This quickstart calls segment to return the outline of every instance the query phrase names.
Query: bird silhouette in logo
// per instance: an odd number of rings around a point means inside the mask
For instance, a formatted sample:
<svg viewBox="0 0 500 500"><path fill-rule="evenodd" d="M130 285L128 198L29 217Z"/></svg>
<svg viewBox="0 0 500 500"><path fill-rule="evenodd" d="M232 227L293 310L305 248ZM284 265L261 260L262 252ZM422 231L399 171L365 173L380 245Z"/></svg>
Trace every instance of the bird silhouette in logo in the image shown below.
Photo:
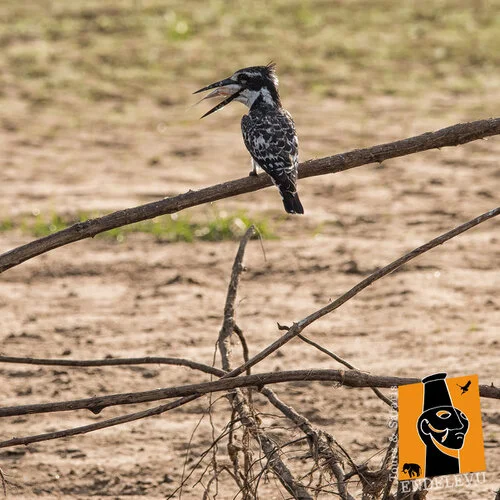
<svg viewBox="0 0 500 500"><path fill-rule="evenodd" d="M466 393L469 389L471 384L471 380L468 380L466 384L463 386L462 386L458 384L456 385L461 388L462 393L461 393L462 395Z"/></svg>

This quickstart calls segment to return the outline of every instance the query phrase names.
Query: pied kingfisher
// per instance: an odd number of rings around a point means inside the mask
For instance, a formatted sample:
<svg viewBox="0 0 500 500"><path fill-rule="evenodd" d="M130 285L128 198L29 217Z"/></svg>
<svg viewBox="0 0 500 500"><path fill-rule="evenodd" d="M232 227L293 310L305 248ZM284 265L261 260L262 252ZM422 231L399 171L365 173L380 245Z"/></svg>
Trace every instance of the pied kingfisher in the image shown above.
<svg viewBox="0 0 500 500"><path fill-rule="evenodd" d="M201 117L203 118L222 108L234 100L241 102L249 108L248 114L242 117L241 125L244 142L252 158L253 169L249 175L257 175L256 166L262 168L271 178L273 182L279 189L286 212L293 214L303 214L304 210L298 196L296 185L297 181L298 155L298 141L293 120L290 114L282 107L278 90L278 79L275 72L275 64L271 63L266 66L255 66L238 70L230 77L207 86L194 93L215 89L204 99L221 96L229 96Z"/></svg>

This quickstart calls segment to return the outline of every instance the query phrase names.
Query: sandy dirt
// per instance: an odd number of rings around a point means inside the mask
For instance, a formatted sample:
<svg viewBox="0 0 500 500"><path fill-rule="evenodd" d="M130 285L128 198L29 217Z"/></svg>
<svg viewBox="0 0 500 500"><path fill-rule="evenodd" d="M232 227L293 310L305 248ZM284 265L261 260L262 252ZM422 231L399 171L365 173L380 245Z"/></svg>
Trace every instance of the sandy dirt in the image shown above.
<svg viewBox="0 0 500 500"><path fill-rule="evenodd" d="M300 194L306 213L304 217L286 217L274 188L216 203L216 210L231 213L244 207L251 215L268 218L278 239L264 241L265 258L258 240L248 245L235 315L254 354L280 336L276 323L291 324L331 301L376 269L422 243L496 206L500 176L500 139L492 138L456 148L445 148L300 182ZM120 244L100 239L79 242L34 259L4 273L0 279L0 352L5 355L84 359L157 355L188 358L211 365L237 241L164 244L145 234L133 234ZM61 128L49 137L43 133L68 117L65 109L37 112L35 120L24 103L12 96L12 118L0 128L1 156L0 210L5 217L33 217L38 213L74 213L82 210L108 212L246 175L250 165L240 137L239 118L244 110L238 104L199 123L197 119L205 108L189 109L191 88L185 87L180 104L161 107L145 99L122 125L106 120L106 102L90 128ZM452 376L478 373L482 384L498 383L499 325L499 222L492 220L439 247L378 282L334 313L308 327L306 334L361 369L376 374L422 377L443 370ZM0 450L0 466L7 478L18 485L9 488L9 498L165 498L179 486L184 467L187 474L210 442L213 434L206 415L208 396L161 416L85 435ZM429 95L424 104L397 97L377 98L362 107L334 98L299 98L291 88L283 100L295 118L301 142L301 159L319 157L489 116L483 100L466 104L458 112L449 96ZM208 376L183 368L158 365L96 368L67 368L1 364L2 406L54 401L157 388L208 380ZM369 467L376 470L388 442L390 410L367 389L349 389L326 383L291 383L275 386L276 392L315 424L333 434L358 463L368 460ZM487 468L485 484L429 493L430 499L492 499L500 478L499 402L481 399ZM1 440L88 424L149 406L110 407L98 415L82 411L2 419ZM340 367L334 361L297 339L260 364L254 371ZM257 394L255 404L267 429L280 441L291 424L270 417L277 412ZM34 239L16 228L0 234L1 252ZM217 436L230 416L227 400L217 396L212 415ZM202 498L203 486L196 483L207 462L195 470L181 498ZM262 480L262 498L284 498L274 479ZM217 498L232 498L237 490L225 474ZM201 206L189 212L195 217L215 209ZM218 451L220 464L229 463L224 444ZM302 470L302 461L290 455L291 466ZM241 359L236 341L235 362ZM184 466L189 442L192 450Z"/></svg>

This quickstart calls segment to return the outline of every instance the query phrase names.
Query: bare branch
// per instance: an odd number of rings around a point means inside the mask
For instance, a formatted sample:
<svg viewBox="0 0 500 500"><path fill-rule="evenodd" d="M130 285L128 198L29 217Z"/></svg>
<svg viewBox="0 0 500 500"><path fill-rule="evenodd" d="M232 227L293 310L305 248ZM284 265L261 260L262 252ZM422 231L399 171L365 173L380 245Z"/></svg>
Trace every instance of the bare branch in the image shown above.
<svg viewBox="0 0 500 500"><path fill-rule="evenodd" d="M388 265L375 272L360 282L348 292L329 304L320 309L303 320L298 323L301 330L315 321L335 310L348 300L380 278L389 274L416 257L447 241L479 224L497 216L500 214L500 207L497 207L451 230L415 249Z"/></svg>
<svg viewBox="0 0 500 500"><path fill-rule="evenodd" d="M88 433L97 430L145 418L163 413L176 408L191 401L198 399L200 395L196 395L179 399L179 400L143 411L116 417L91 424L74 428L18 438L13 438L6 441L0 442L0 448L10 447L18 445L26 445L31 443L57 439L65 437Z"/></svg>
<svg viewBox="0 0 500 500"><path fill-rule="evenodd" d="M242 441L241 450L243 454L243 473L240 472L242 485L241 483L240 489L243 495L242 500L255 500L257 497L256 491L252 491L252 482L254 479L253 469L251 464L252 460L252 455L249 444L250 434L248 430L242 435ZM240 340L244 362L247 362L249 358L249 349L243 332L234 321L233 330ZM231 458L236 475L239 471L238 447L234 446L233 441L233 434L231 431L230 436L230 443L228 443L228 453ZM250 387L247 391L246 396L250 405L253 403L252 391ZM251 372L250 367L245 373L250 376ZM233 406L232 417L230 418L234 419L235 411Z"/></svg>
<svg viewBox="0 0 500 500"><path fill-rule="evenodd" d="M202 463L208 454L216 448L221 440L230 434L230 424L227 425L225 429L223 429L219 436L213 439L209 447L204 450L199 456L197 461L194 465L190 466L190 471L186 476L185 474L191 450L191 446L196 432L206 415L206 411L200 418L191 433L187 447L184 460L180 485L175 490L171 492L168 498L174 498L177 493L179 493L179 498L182 498L182 491L187 482ZM200 476L200 481L207 470L205 469L205 472ZM210 407L215 403L211 401L210 403ZM216 400L222 399L222 396Z"/></svg>
<svg viewBox="0 0 500 500"><path fill-rule="evenodd" d="M243 424L250 432L252 436L260 445L267 459L268 466L274 473L289 493L295 498L306 500L313 500L305 487L293 476L288 468L280 457L279 448L267 434L261 429L252 412L244 395L239 390L234 394L233 405L240 417Z"/></svg>
<svg viewBox="0 0 500 500"><path fill-rule="evenodd" d="M94 236L108 230L166 214L176 213L190 207L262 189L271 185L270 177L263 175L242 178L194 191L190 190L186 193L136 207L118 211L104 216L75 224L70 227L16 248L0 255L0 273L36 256L70 243ZM319 159L310 160L300 165L298 176L302 178L340 172L360 166L431 149L459 145L489 136L500 134L500 117L466 123L458 124L433 132L429 132L409 138L364 149L360 149Z"/></svg>
<svg viewBox="0 0 500 500"><path fill-rule="evenodd" d="M332 312L376 281L394 271L413 259L420 255L487 220L500 215L500 207L497 207L445 233L408 253L384 267L375 272L357 284L347 292L327 305L308 316L297 323L294 323L287 333L282 336L272 344L267 347L248 361L225 375L224 378L234 377L239 375L264 359L302 332L304 329L315 321Z"/></svg>
<svg viewBox="0 0 500 500"><path fill-rule="evenodd" d="M341 466L339 465L340 459L333 449L331 445L336 442L334 438L327 433L314 428L307 418L301 415L293 407L286 405L269 387L263 387L260 392L267 397L269 401L287 417L299 427L307 437L312 453L325 460L326 465L337 480L337 486L341 500L354 500L347 490L344 472Z"/></svg>
<svg viewBox="0 0 500 500"><path fill-rule="evenodd" d="M242 423L261 448L267 459L268 465L288 492L292 494L294 498L307 499L313 500L307 490L300 482L296 480L280 456L279 449L268 435L263 430L254 415L252 408L240 389L237 389L233 392L229 392L227 396L234 410L239 416ZM222 366L225 371L229 371L231 367L231 346L230 339L235 329L234 308L240 276L243 270L242 262L246 246L249 239L254 233L254 229L251 225L241 240L233 265L224 311L224 318L222 327L219 333L218 342L219 350L221 354Z"/></svg>
<svg viewBox="0 0 500 500"><path fill-rule="evenodd" d="M298 337L303 341L314 347L327 355L338 362L351 369L355 370L359 370L358 368L324 347L299 333ZM394 403L376 388L370 388L377 396L381 400L388 405L392 407Z"/></svg>
<svg viewBox="0 0 500 500"><path fill-rule="evenodd" d="M415 383L421 381L416 378L397 377L372 375L355 370L308 369L287 371L259 373L245 376L227 378L223 377L216 381L137 392L116 394L66 401L6 407L0 408L0 417L6 417L29 414L68 411L85 409L97 414L105 408L110 406L125 405L156 401L163 399L177 397L197 397L214 392L228 391L244 387L262 387L266 385L296 381L323 381L336 382L347 387L378 387L387 388ZM500 399L500 388L486 385L479 385L480 395L487 398Z"/></svg>
<svg viewBox="0 0 500 500"><path fill-rule="evenodd" d="M293 325L286 334L245 363L223 376L221 380L207 384L203 389L208 391L233 389L244 385L240 383L245 380L247 385L260 387L269 383L275 383L282 374L278 373L255 375L247 377L241 377L236 380L227 380L241 374L278 349L304 330L308 325L339 307L377 280L390 273L416 257L473 227L500 214L500 208L496 208L434 239L400 258L369 276L333 302ZM56 438L80 434L163 413L199 398L202 394L198 392L173 402L143 411L72 429L13 439L6 441L0 442L0 448L43 441ZM392 377L374 377L367 374L353 371L345 372L330 370L332 376L321 380L335 380L347 386L351 382L357 387L388 387L417 382L419 379L408 379ZM500 389L493 386L482 386L480 388L480 396L500 399ZM0 409L0 413L4 416L21 414L17 410L27 408L31 411L20 410L24 413L32 413L36 405L25 406ZM89 408L96 412L103 408L95 401L103 398L92 398ZM307 371L307 374L299 374L295 380L311 379L313 371ZM228 382L230 386L210 386L210 384L219 384ZM174 397L173 393L169 396L162 393L161 398ZM116 404L125 404L133 401L127 400ZM68 410L77 408L60 408L59 411ZM45 407L44 411L56 411ZM175 392L178 388L167 390ZM142 401L155 400L153 399L142 399ZM126 397L134 397L137 395L133 394ZM81 408L88 408L84 404ZM120 398L124 395L116 395ZM60 405L65 403L53 403Z"/></svg>
<svg viewBox="0 0 500 500"><path fill-rule="evenodd" d="M181 358L157 357L127 358L115 358L95 360L81 360L59 359L21 357L6 356L0 356L0 363L29 364L33 365L52 366L83 367L117 366L126 365L153 364L160 364L183 366L217 376L223 376L225 372L217 368L204 364Z"/></svg>
<svg viewBox="0 0 500 500"><path fill-rule="evenodd" d="M390 470L395 459L395 452L397 452L396 448L398 433L397 427L390 439L390 442L385 455L381 468L382 469ZM389 474L386 484L382 493L382 500L388 500L390 493L395 477L393 474Z"/></svg>
<svg viewBox="0 0 500 500"><path fill-rule="evenodd" d="M1 468L0 471L0 480L2 487L3 492L5 497L7 497L7 481L3 472Z"/></svg>
<svg viewBox="0 0 500 500"><path fill-rule="evenodd" d="M249 350L247 342L242 330L235 322L234 327L234 332L238 337L240 341L242 349L243 356L244 362L248 362L249 358ZM251 367L250 367L245 371L246 375L250 375L251 373Z"/></svg>
<svg viewBox="0 0 500 500"><path fill-rule="evenodd" d="M230 350L231 352L230 338L235 328L234 315L234 305L236 298L238 284L240 276L244 268L242 262L246 246L249 240L255 233L255 229L252 224L247 230L241 240L234 261L224 309L224 315L223 324L219 334L218 343L219 349L221 353L222 363L222 367L225 372L230 371Z"/></svg>
<svg viewBox="0 0 500 500"><path fill-rule="evenodd" d="M217 341L223 369L227 372L231 369L231 336L236 326L234 318L234 308L240 276L244 268L242 263L246 246L250 237L256 232L253 225L246 232L240 242L237 253L234 260L224 308L224 314L223 323ZM229 436L227 447L228 455L232 463L234 472L233 476L240 489L243 493L243 499L251 498L251 491L249 487L247 473L249 469L245 469L245 473L241 472L239 464L238 449L234 444L234 433L233 422L237 411L234 398L234 394L228 394L227 396L232 406ZM246 455L249 450L243 450L246 462ZM250 432L247 425L245 433ZM243 419L240 413L239 420ZM248 418L244 423L248 423Z"/></svg>
<svg viewBox="0 0 500 500"><path fill-rule="evenodd" d="M284 376L287 381L311 380L336 381L348 386L357 387L370 387L374 384L379 387L391 387L395 385L404 385L419 382L417 378L379 377L371 376L364 373L359 373L359 380L354 381L351 377L355 374L357 379L358 372L343 372L335 370L316 370L320 372L326 372L320 378L315 370L302 370L306 373L295 373L296 377L290 377L291 372L287 372L251 375L250 377L239 377L235 379L223 379L206 384L218 384L223 381L232 382L229 387L220 388L222 390L229 390L239 387L261 385L273 383L277 383L276 377ZM197 393L163 405L146 410L113 418L92 424L70 429L12 439L0 443L0 448L22 445L54 439L82 434L164 413L195 400L204 394ZM27 405L32 411L24 411L25 406L7 407L0 409L0 416L11 416L32 413L40 413L36 407L42 405ZM491 385L480 385L479 390L482 397L500 399L500 389ZM42 412L61 411L66 411L66 408L57 409L45 407ZM63 405L67 403L50 403L46 405ZM211 391L219 390L218 387L210 387ZM330 377L327 372L332 372Z"/></svg>

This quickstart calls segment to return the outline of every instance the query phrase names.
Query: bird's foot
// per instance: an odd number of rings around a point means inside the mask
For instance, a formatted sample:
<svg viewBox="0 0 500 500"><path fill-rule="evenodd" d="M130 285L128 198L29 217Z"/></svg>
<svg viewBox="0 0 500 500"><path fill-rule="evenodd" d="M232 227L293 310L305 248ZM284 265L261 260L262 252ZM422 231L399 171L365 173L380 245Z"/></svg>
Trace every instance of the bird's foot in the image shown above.
<svg viewBox="0 0 500 500"><path fill-rule="evenodd" d="M252 177L254 176L258 176L257 172L255 170L251 170L253 171L250 171L248 175Z"/></svg>

